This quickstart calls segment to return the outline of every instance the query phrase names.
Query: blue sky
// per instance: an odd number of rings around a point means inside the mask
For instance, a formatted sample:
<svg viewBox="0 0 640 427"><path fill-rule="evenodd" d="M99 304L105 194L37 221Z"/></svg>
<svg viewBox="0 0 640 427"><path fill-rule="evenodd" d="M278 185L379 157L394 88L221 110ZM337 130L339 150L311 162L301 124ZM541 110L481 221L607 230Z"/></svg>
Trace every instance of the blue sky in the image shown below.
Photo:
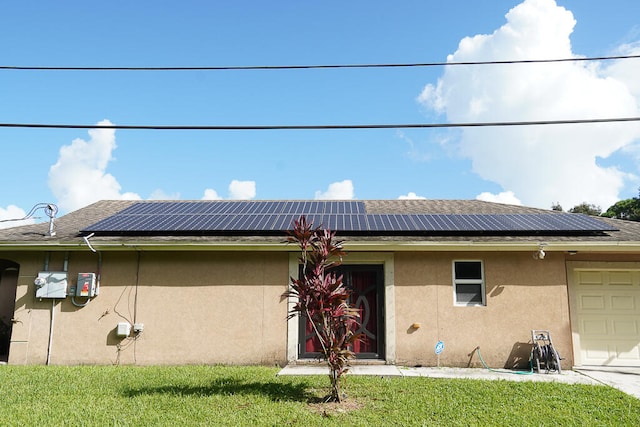
<svg viewBox="0 0 640 427"><path fill-rule="evenodd" d="M480 199L548 208L557 201L566 209L584 201L606 208L617 200L636 196L640 180L639 123L469 129L223 131L100 130L99 123L123 125L299 125L427 123L640 117L640 58L615 61L495 66L239 71L50 71L0 70L0 123L95 124L97 130L0 128L2 148L0 219L19 218L38 202L53 202L65 213L101 199L131 198L190 199L214 198L269 199L396 199L403 196L439 199ZM517 1L348 1L301 2L113 1L107 3L30 1L3 3L0 15L0 66L168 67L404 63L481 60L538 59L640 54L640 4L636 1L535 0Z"/></svg>

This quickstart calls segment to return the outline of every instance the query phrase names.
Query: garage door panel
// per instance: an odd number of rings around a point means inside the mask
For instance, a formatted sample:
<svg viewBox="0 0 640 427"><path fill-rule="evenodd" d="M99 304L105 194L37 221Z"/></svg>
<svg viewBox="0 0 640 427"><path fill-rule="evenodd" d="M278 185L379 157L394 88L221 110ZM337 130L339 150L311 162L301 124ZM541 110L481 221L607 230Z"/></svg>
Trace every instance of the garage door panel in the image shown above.
<svg viewBox="0 0 640 427"><path fill-rule="evenodd" d="M611 361L615 359L616 353L614 346L606 342L590 340L583 342L582 360L584 364L589 364L602 365L610 363Z"/></svg>
<svg viewBox="0 0 640 427"><path fill-rule="evenodd" d="M613 285L632 286L634 281L634 276L633 272L629 271L609 271L609 277L608 284Z"/></svg>
<svg viewBox="0 0 640 427"><path fill-rule="evenodd" d="M603 271L578 271L577 274L578 283L580 286L591 285L602 285L604 281L603 275Z"/></svg>
<svg viewBox="0 0 640 427"><path fill-rule="evenodd" d="M596 270L587 269L575 271L576 285L583 287L586 286L623 286L627 287L632 286L638 286L640 283L640 270L628 269Z"/></svg>
<svg viewBox="0 0 640 427"><path fill-rule="evenodd" d="M632 294L626 294L628 295L620 294L610 295L610 305L612 310L630 311L634 312L637 311L637 305L636 300Z"/></svg>
<svg viewBox="0 0 640 427"><path fill-rule="evenodd" d="M611 327L612 334L615 338L619 339L638 340L638 328L639 330L638 320L621 318L622 319L612 319L611 321L612 329Z"/></svg>
<svg viewBox="0 0 640 427"><path fill-rule="evenodd" d="M578 312L589 311L613 310L630 312L624 314L631 314L633 313L640 314L640 296L636 295L631 291L622 292L616 289L610 288L610 289L594 291L592 290L579 292L578 301Z"/></svg>
<svg viewBox="0 0 640 427"><path fill-rule="evenodd" d="M640 341L640 319L630 319L627 317L619 316L606 318L602 316L587 316L590 318L583 318L580 323L580 327L579 331L581 335L592 339L615 340Z"/></svg>
<svg viewBox="0 0 640 427"><path fill-rule="evenodd" d="M623 348L617 348L616 350L618 359L630 362L633 366L640 358L640 349L637 345L636 347L625 351Z"/></svg>
<svg viewBox="0 0 640 427"><path fill-rule="evenodd" d="M584 349L582 352L582 363L588 365L600 365L623 366L637 366L640 355L640 348L638 345L630 347L627 342L603 341L599 340L588 340L582 343Z"/></svg>
<svg viewBox="0 0 640 427"><path fill-rule="evenodd" d="M583 319L581 322L581 332L584 334L594 338L606 338L608 335L608 330L607 323L606 319Z"/></svg>
<svg viewBox="0 0 640 427"><path fill-rule="evenodd" d="M640 366L640 267L627 269L615 268L596 270L588 268L582 270L578 268L573 270L571 288L574 319L579 337L579 346L574 350L580 354L581 363L587 365Z"/></svg>
<svg viewBox="0 0 640 427"><path fill-rule="evenodd" d="M580 306L580 310L593 310L595 311L604 310L606 306L605 301L605 297L602 295L594 295L584 294L579 297Z"/></svg>

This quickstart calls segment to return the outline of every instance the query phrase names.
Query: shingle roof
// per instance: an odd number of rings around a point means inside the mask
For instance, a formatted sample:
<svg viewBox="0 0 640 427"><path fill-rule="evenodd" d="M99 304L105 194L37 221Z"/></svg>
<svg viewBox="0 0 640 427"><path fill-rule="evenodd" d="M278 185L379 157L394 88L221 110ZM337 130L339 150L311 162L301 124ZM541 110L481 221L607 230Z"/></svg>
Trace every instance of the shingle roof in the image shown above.
<svg viewBox="0 0 640 427"><path fill-rule="evenodd" d="M518 214L555 213L555 211L512 205L488 202L477 200L439 200L417 199L411 199L407 200L367 200L363 201L366 207L367 213L378 214Z"/></svg>
<svg viewBox="0 0 640 427"><path fill-rule="evenodd" d="M55 219L56 236L48 236L48 223L35 224L4 229L0 229L0 247L30 245L73 246L84 245L81 230L140 201L107 200L100 201ZM364 200L367 213L408 214L552 214L556 211L472 200ZM145 236L100 236L100 241L111 242L142 242L159 245L192 243L199 244L214 244L224 242L282 242L282 236L256 236L252 235L236 236L195 235L188 236L149 235ZM557 241L606 243L621 242L632 243L640 248L640 223L606 218L597 218L619 230L596 234L580 235L556 235L552 238ZM436 242L440 241L513 242L539 241L541 236L511 235L475 235L471 238L465 235L445 236L370 236L345 236L348 241L413 241ZM152 200L143 203L157 203Z"/></svg>

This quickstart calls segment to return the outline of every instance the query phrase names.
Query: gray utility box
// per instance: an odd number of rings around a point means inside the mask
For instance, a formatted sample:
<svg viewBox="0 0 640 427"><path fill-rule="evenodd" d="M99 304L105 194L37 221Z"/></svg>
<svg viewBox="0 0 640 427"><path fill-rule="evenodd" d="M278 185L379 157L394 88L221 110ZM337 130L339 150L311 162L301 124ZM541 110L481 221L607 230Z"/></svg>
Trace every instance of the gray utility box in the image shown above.
<svg viewBox="0 0 640 427"><path fill-rule="evenodd" d="M62 299L67 297L67 272L55 272L44 271L39 272L34 282L36 286L36 298L41 298Z"/></svg>
<svg viewBox="0 0 640 427"><path fill-rule="evenodd" d="M75 292L75 296L92 298L96 296L98 291L96 284L96 275L93 273L79 273L78 275L76 288Z"/></svg>

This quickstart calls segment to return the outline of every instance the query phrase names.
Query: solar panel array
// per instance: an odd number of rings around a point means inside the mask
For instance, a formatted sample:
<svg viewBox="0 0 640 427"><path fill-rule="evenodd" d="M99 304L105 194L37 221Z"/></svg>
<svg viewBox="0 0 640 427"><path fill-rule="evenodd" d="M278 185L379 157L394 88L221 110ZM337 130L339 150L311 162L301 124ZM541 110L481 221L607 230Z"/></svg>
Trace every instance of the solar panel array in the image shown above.
<svg viewBox="0 0 640 427"><path fill-rule="evenodd" d="M367 214L364 202L354 201L172 201L168 202L139 202L82 230L102 234L157 234L282 233L291 229L294 221L303 215L316 226L320 226L339 232L368 233L372 234L413 233L419 234L504 233L587 233L617 230L607 224L587 215L562 213L522 214Z"/></svg>

